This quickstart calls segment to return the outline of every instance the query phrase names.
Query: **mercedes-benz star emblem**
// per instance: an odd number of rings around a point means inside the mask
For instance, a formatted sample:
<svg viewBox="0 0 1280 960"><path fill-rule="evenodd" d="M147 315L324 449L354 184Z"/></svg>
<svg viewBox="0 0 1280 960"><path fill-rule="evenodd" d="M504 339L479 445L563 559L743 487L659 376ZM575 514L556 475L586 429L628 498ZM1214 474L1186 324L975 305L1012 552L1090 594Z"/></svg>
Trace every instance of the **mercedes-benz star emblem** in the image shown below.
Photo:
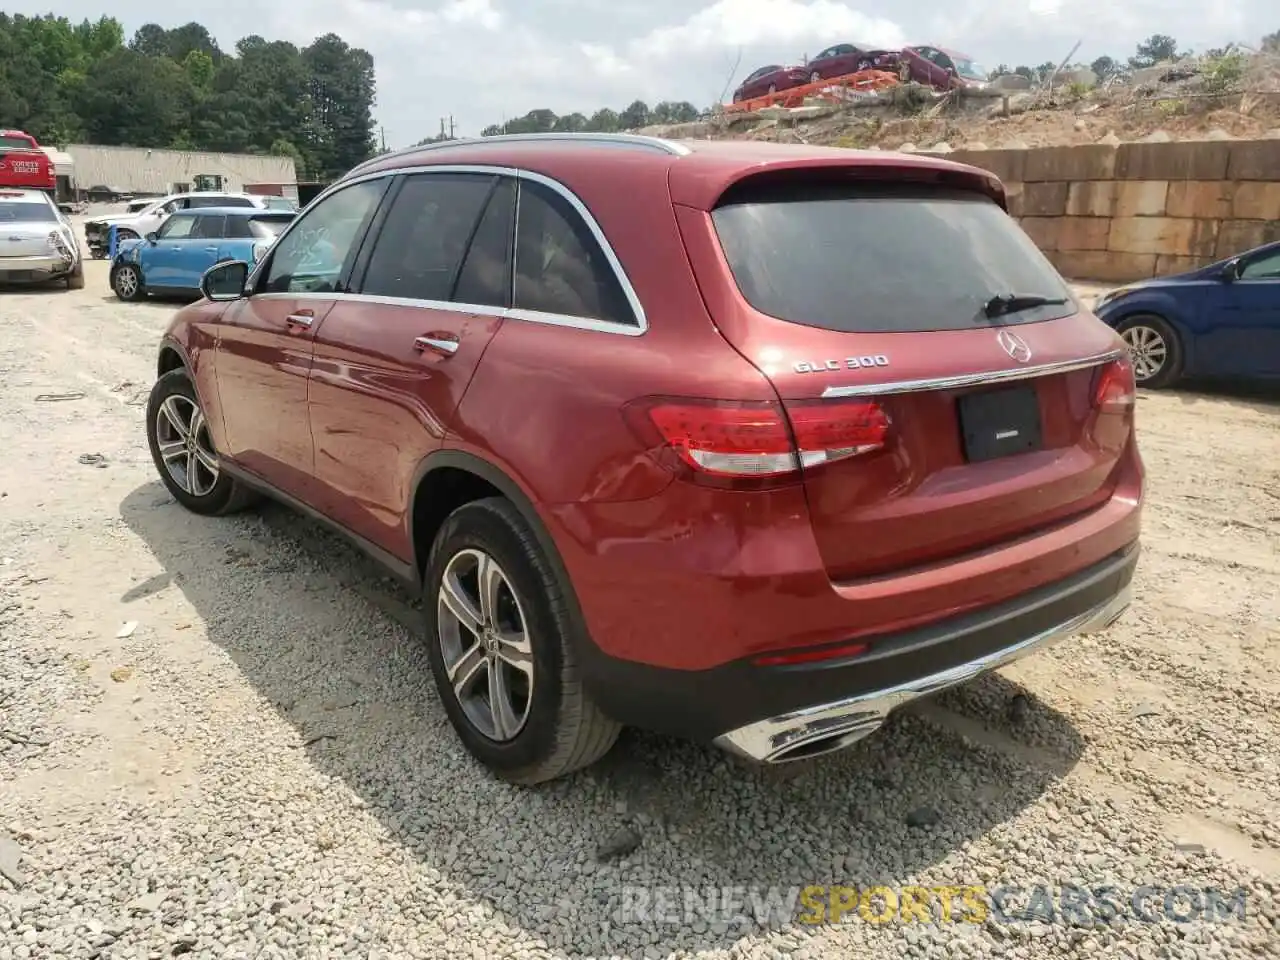
<svg viewBox="0 0 1280 960"><path fill-rule="evenodd" d="M1028 344L1021 337L1005 329L1000 331L997 337L998 343L1011 358L1020 363L1026 363L1031 359L1032 351Z"/></svg>

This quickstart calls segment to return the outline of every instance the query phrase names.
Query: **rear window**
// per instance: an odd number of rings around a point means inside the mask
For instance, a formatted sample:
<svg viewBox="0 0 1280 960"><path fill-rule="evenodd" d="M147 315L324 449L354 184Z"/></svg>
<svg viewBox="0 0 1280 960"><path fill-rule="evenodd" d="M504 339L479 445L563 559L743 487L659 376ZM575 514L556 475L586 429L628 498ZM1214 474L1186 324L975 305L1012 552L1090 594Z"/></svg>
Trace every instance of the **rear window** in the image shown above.
<svg viewBox="0 0 1280 960"><path fill-rule="evenodd" d="M44 203L4 201L0 200L0 222L56 222L58 218L57 213L51 205Z"/></svg>
<svg viewBox="0 0 1280 960"><path fill-rule="evenodd" d="M711 216L740 293L756 310L782 320L841 332L904 332L948 330L990 325L1041 321L1075 313L1071 292L1055 269L1013 219L992 200L972 192L910 185L841 184L803 186L780 185L730 194ZM995 321L986 317L983 307L992 297L1007 294L1067 298L1069 302L1006 314Z"/></svg>
<svg viewBox="0 0 1280 960"><path fill-rule="evenodd" d="M293 214L278 216L260 216L250 219L249 226L253 236L260 239L273 240L295 219Z"/></svg>
<svg viewBox="0 0 1280 960"><path fill-rule="evenodd" d="M0 135L0 148L34 149L32 142L28 138L9 135Z"/></svg>

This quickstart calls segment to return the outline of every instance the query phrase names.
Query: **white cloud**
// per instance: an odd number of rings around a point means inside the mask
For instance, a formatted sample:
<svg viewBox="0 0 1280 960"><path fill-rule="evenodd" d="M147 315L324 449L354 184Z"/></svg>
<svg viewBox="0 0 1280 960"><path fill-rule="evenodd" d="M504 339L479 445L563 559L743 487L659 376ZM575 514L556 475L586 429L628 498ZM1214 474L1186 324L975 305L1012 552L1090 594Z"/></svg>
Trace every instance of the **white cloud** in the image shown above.
<svg viewBox="0 0 1280 960"><path fill-rule="evenodd" d="M110 10L131 33L147 21L174 28L192 20L205 23L227 50L248 33L305 44L328 31L373 54L378 74L377 116L392 146L412 143L439 130L440 117L453 115L462 134L473 135L486 125L545 106L559 113L624 107L633 100L688 100L703 108L719 95L736 60L737 70L728 89L758 65L798 61L802 55L840 41L895 45L907 42L930 42L965 51L984 63L1031 64L1062 59L1078 39L1082 43L1075 59L1087 61L1104 54L1123 59L1150 33L1170 33L1185 47L1203 49L1233 41L1256 43L1262 34L1279 27L1274 0L1071 0L925 0L894 4L881 0L294 0L290 3L264 3L259 0L222 0L216 10L194 0L169 0L160 8L151 0L117 0ZM101 0L58 0L57 12L77 20L102 16ZM50 0L12 0L7 9L28 14L47 13Z"/></svg>

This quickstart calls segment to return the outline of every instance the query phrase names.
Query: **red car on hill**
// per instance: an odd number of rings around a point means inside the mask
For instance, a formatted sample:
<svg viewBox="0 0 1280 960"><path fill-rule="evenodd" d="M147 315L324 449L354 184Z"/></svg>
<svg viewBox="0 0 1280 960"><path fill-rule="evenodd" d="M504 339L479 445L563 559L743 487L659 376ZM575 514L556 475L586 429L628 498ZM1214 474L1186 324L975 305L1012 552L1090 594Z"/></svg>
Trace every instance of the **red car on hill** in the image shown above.
<svg viewBox="0 0 1280 960"><path fill-rule="evenodd" d="M899 62L899 53L863 44L840 43L825 49L807 62L806 67L809 73L809 82L835 78L866 70L876 69L893 72L897 70Z"/></svg>
<svg viewBox="0 0 1280 960"><path fill-rule="evenodd" d="M979 675L1071 635L1105 628L1125 610L1138 553L1144 475L1134 430L1134 375L1121 338L1087 311L1006 210L1003 186L989 173L938 158L749 142L675 142L638 136L545 134L447 142L380 156L356 168L307 206L257 265L221 263L204 275L205 300L179 311L163 338L145 424L159 477L178 501L198 514L230 513L266 493L338 529L422 595L427 649L443 707L469 751L506 779L530 784L562 775L602 757L626 724L698 739L768 764L814 756L868 736L901 704Z"/></svg>
<svg viewBox="0 0 1280 960"><path fill-rule="evenodd" d="M805 67L795 66L767 65L752 72L733 93L733 102L739 102L769 95L781 91L803 85L809 82L809 72Z"/></svg>
<svg viewBox="0 0 1280 960"><path fill-rule="evenodd" d="M956 51L928 45L904 47L900 54L899 69L900 77L904 82L908 80L931 86L940 90L948 90L957 87L981 88L988 85L990 72L967 55Z"/></svg>

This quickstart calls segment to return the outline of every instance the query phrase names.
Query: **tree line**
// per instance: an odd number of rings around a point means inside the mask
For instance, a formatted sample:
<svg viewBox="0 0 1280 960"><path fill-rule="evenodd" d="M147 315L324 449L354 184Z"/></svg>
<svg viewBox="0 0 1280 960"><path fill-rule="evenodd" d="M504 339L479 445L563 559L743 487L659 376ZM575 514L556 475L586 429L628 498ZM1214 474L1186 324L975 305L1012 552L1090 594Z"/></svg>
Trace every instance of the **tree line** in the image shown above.
<svg viewBox="0 0 1280 960"><path fill-rule="evenodd" d="M673 102L663 101L651 108L643 101L637 100L619 112L605 107L588 116L578 112L559 116L549 109L535 109L520 117L485 127L480 136L493 136L502 134L563 132L614 132L638 129L647 125L688 122L698 119L704 113L688 101Z"/></svg>
<svg viewBox="0 0 1280 960"><path fill-rule="evenodd" d="M372 112L375 98L374 62L370 54L329 33L304 48L254 35L239 40L233 52L223 51L205 26L194 22L172 29L144 24L126 44L122 24L112 16L78 23L51 15L32 17L0 13L0 128L24 129L44 145L76 143L293 156L301 179L325 180L340 174L376 153Z"/></svg>

